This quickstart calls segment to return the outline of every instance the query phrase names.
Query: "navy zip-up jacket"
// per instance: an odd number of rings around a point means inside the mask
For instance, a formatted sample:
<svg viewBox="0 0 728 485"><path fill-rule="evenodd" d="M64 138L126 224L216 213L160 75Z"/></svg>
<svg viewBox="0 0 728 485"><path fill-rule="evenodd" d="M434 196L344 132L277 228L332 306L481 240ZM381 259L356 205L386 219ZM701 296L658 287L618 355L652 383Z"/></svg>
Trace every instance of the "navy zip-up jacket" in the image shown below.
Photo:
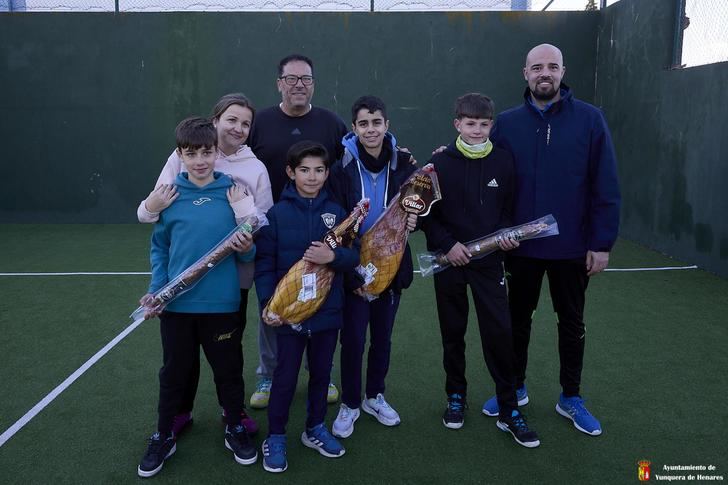
<svg viewBox="0 0 728 485"><path fill-rule="evenodd" d="M514 224L521 224L551 213L558 223L560 235L522 242L520 247L512 251L513 255L545 259L568 259L585 257L587 251L610 251L618 235L620 197L615 154L609 130L602 114L598 108L574 98L569 87L562 83L561 99L542 112L530 102L530 91L526 89L524 105L502 112L498 117L491 136L495 144L513 153L516 175L514 206Z"/></svg>
<svg viewBox="0 0 728 485"><path fill-rule="evenodd" d="M349 214L330 198L326 189L322 189L316 198L304 198L299 195L293 183L289 183L282 192L280 201L273 206L266 214L270 225L262 227L256 239L255 285L261 309L273 295L276 286L291 267L303 257L305 251L313 241L320 241L329 230L324 221L335 217L333 227L344 220ZM333 250L335 258L329 265L336 273L326 300L314 315L300 324L302 332L311 333L343 327L342 315L344 302L343 272L353 269L359 262L359 251L356 240L352 248L339 247ZM276 328L278 332L291 333L298 333L287 324Z"/></svg>
<svg viewBox="0 0 728 485"><path fill-rule="evenodd" d="M435 154L431 160L437 174L442 196L442 200L433 205L430 214L422 224L427 240L428 251L441 251L447 254L457 241L464 244L511 225L511 217L514 176L512 157L508 151L495 147L485 158L469 159L458 150L453 142L442 152ZM500 263L503 257L501 251L496 251L488 256L472 261L471 265L488 265Z"/></svg>
<svg viewBox="0 0 728 485"><path fill-rule="evenodd" d="M364 197L370 197L370 194L362 194L362 176L358 162L359 154L356 145L356 135L349 133L342 140L345 150L343 157L332 166L328 182L332 197L348 211L352 210L357 203ZM386 133L384 142L392 145L392 158L389 164L389 173L384 169L378 177L378 183L387 184L386 204L388 204L399 192L401 186L414 171L418 168L410 162L411 154L396 150L396 140L390 133ZM398 271L388 289L398 293L410 286L413 279L413 267L410 246L406 244L404 254ZM363 278L354 271L346 273L345 280L345 288L350 291L360 287L364 284ZM373 208L370 207L370 213L367 217L372 217ZM384 210L380 207L380 214Z"/></svg>

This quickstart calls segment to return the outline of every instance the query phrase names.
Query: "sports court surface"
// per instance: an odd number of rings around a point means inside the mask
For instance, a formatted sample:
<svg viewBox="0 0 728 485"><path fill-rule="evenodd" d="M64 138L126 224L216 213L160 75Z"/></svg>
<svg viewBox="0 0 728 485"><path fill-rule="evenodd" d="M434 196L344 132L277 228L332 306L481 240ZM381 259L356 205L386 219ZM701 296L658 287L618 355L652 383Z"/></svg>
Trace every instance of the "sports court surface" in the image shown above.
<svg viewBox="0 0 728 485"><path fill-rule="evenodd" d="M265 472L259 462L249 468L236 464L223 445L223 431L209 368L204 365L194 413L194 425L179 439L177 451L154 483L360 483L365 473L369 483L637 483L637 461L651 460L653 475L664 465L716 465L715 474L728 479L728 407L724 405L728 379L728 282L699 269L608 272L592 278L588 294L586 322L588 339L582 392L591 411L603 422L604 434L597 438L581 434L553 410L559 391L555 320L546 295L534 319L528 383L531 402L523 410L541 437L541 448L523 449L479 410L494 390L485 368L472 315L468 340L469 405L463 430L445 429L440 421L445 404L444 381L432 281L418 277L403 297L393 338L393 355L386 396L403 417L401 426L387 429L365 414L358 420L353 436L344 441L348 453L338 460L327 459L300 444L305 404L305 380L301 377L289 424L288 471L279 477ZM0 241L0 384L0 434L6 430L131 323L127 318L148 284L148 275L6 275L10 273L148 272L149 227L138 225L65 225L3 225ZM155 424L161 347L157 319L141 324L0 447L0 483L137 483L136 467ZM620 239L611 257L610 268L680 267L688 265ZM254 326L258 322L250 312L244 338L246 393L254 388L257 357ZM266 412L253 411L264 436L266 432ZM421 234L413 236L414 253L424 250ZM337 406L329 406L328 425L335 419Z"/></svg>

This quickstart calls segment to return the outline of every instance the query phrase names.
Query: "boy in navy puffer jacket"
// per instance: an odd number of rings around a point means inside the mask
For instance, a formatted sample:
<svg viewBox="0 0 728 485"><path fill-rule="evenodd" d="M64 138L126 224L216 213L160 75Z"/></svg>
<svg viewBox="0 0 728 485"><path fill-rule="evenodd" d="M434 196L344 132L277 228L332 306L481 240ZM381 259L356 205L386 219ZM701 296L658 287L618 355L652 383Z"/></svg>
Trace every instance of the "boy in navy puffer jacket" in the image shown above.
<svg viewBox="0 0 728 485"><path fill-rule="evenodd" d="M325 234L348 215L343 208L334 202L323 187L330 163L326 149L318 143L303 141L292 146L288 152L286 172L292 181L284 189L280 200L267 214L270 225L261 229L257 244L255 282L261 309L265 307L268 301L273 295L277 284L294 264L302 258L315 264L329 264L336 272L328 297L314 315L295 326L277 326L278 361L274 373L268 410L269 434L263 444L264 468L271 472L282 472L287 469L286 450L286 429L290 406L294 396L303 353L307 350L309 375L306 429L300 437L304 445L315 449L325 456L333 458L343 455L345 451L341 445L328 431L324 422L326 411L328 386L330 381L331 365L339 331L343 323L342 314L344 302L343 273L352 269L359 263L358 249L340 247L333 250L320 241ZM265 313L261 316L267 324L278 324Z"/></svg>

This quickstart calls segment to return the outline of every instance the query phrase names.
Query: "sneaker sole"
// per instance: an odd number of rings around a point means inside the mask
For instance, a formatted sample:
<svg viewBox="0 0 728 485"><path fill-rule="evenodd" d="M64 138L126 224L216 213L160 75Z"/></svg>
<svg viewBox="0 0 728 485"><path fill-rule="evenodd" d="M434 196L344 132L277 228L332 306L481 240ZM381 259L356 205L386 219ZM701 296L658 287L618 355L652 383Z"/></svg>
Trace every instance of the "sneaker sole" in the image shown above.
<svg viewBox="0 0 728 485"><path fill-rule="evenodd" d="M448 423L443 419L442 423L443 423L444 426L450 429L459 429L463 427L464 423L465 422L455 423Z"/></svg>
<svg viewBox="0 0 728 485"><path fill-rule="evenodd" d="M359 419L360 415L360 413L354 417L352 421L352 425L345 431L340 433L336 431L333 425L332 426L332 434L337 437L342 438L348 438L353 433L354 429L354 423Z"/></svg>
<svg viewBox="0 0 728 485"><path fill-rule="evenodd" d="M568 419L571 420L575 428L585 434L592 436L598 436L602 434L602 430L598 429L592 432L590 432L578 425L571 415L567 412L557 403L555 408L558 413Z"/></svg>
<svg viewBox="0 0 728 485"><path fill-rule="evenodd" d="M264 470L273 473L281 473L287 470L287 462L286 465L282 468L276 468L268 467L265 462L265 460L263 460L263 466Z"/></svg>
<svg viewBox="0 0 728 485"><path fill-rule="evenodd" d="M368 405L365 398L362 402L361 407L364 412L373 416L382 424L386 426L394 426L399 425L401 421L399 418L393 419L389 419L381 415Z"/></svg>
<svg viewBox="0 0 728 485"><path fill-rule="evenodd" d="M322 448L310 442L306 436L306 432L303 432L301 436L301 441L305 446L316 450L322 455L329 458L339 458L345 454L345 449L342 449L341 453L337 455L338 454L333 454L328 452Z"/></svg>
<svg viewBox="0 0 728 485"><path fill-rule="evenodd" d="M158 467L153 470L149 471L145 471L138 467L138 476L144 478L148 478L153 476L157 474L164 467L164 462L176 452L176 443L175 443L169 453L165 457Z"/></svg>
<svg viewBox="0 0 728 485"><path fill-rule="evenodd" d="M225 440L225 447L233 453L234 458L236 462L242 465L250 465L254 464L257 460L258 455L256 450L255 454L252 458L246 459L238 457L234 452L228 442L226 438Z"/></svg>
<svg viewBox="0 0 728 485"><path fill-rule="evenodd" d="M497 409L495 412L491 412L484 407L482 409L482 413L487 416L492 417L498 417L499 413ZM517 405L520 406L518 407L527 405L530 402L527 394L523 399L518 400Z"/></svg>
<svg viewBox="0 0 728 485"><path fill-rule="evenodd" d="M540 440L529 442L524 442L519 440L513 432L509 429L507 425L503 423L499 420L496 424L499 429L505 432L510 433L516 442L522 446L529 448L534 448L540 446Z"/></svg>

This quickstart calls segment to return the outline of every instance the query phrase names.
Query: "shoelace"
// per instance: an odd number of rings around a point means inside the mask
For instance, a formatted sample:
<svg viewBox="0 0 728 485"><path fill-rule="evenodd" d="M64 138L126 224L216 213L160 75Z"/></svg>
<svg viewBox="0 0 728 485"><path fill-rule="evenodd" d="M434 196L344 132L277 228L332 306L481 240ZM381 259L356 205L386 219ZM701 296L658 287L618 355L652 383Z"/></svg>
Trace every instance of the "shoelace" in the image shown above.
<svg viewBox="0 0 728 485"><path fill-rule="evenodd" d="M149 454L159 454L162 450L164 443L166 443L166 439L162 439L162 438L159 432L155 432L149 439L149 449L148 447Z"/></svg>
<svg viewBox="0 0 728 485"><path fill-rule="evenodd" d="M512 421L514 426L520 430L527 430L528 428L524 417L520 413L516 416L515 417L514 416Z"/></svg>
<svg viewBox="0 0 728 485"><path fill-rule="evenodd" d="M377 399L376 397L376 402L378 406L386 408L390 408L390 407L381 394L378 394Z"/></svg>
<svg viewBox="0 0 728 485"><path fill-rule="evenodd" d="M268 379L264 379L259 382L257 390L259 392L270 392L271 384L272 386L272 381Z"/></svg>
<svg viewBox="0 0 728 485"><path fill-rule="evenodd" d="M462 412L464 407L463 403L459 394L455 394L450 397L448 404L448 406L451 411L458 412Z"/></svg>
<svg viewBox="0 0 728 485"><path fill-rule="evenodd" d="M585 408L583 399L576 399L571 403L570 409L567 411L574 416L579 415L586 416L590 416L589 411Z"/></svg>

